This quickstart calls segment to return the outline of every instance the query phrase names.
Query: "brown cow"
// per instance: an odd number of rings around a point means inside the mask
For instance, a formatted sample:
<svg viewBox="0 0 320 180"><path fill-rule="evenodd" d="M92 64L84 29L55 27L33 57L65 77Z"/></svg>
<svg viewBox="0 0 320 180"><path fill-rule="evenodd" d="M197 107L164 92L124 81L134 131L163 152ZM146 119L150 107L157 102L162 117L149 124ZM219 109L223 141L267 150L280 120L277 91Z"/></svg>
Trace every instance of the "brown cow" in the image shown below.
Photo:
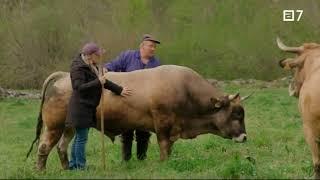
<svg viewBox="0 0 320 180"><path fill-rule="evenodd" d="M107 135L113 140L115 136L129 129L138 129L155 132L157 136L158 143L160 147L160 159L165 160L170 154L172 145L177 139L182 138L186 139L193 138L201 134L212 133L227 138L232 138L239 142L246 141L246 133L244 121L244 110L240 103L241 99L239 95L225 95L194 71L186 67L171 65L164 65L156 68L123 73L109 72L109 79L118 84L134 89L134 94L127 98L117 96L106 90L104 102L105 131ZM52 148L58 143L57 149L62 165L65 170L68 166L67 149L69 143L73 136L73 129L65 127L65 122L67 111L67 106L71 93L71 85L69 73L57 72L49 76L44 83L43 88L41 105L37 128L37 136L33 143L39 139L41 128L43 132L41 136L38 148L38 153L37 168L41 170L45 168L47 158ZM100 105L97 108L97 118L100 118ZM99 122L96 129L100 130L100 124Z"/></svg>
<svg viewBox="0 0 320 180"><path fill-rule="evenodd" d="M294 70L294 77L289 87L289 95L299 98L299 110L302 116L303 123L303 127L305 138L311 149L315 173L315 178L320 178L320 147L319 143L320 133L320 89L319 85L320 81L320 45L315 43L306 43L301 46L297 47L289 47L285 45L277 37L277 43L279 48L284 51L289 52L295 53L297 56L293 58L289 58L281 60L279 64L282 68L290 70Z"/></svg>

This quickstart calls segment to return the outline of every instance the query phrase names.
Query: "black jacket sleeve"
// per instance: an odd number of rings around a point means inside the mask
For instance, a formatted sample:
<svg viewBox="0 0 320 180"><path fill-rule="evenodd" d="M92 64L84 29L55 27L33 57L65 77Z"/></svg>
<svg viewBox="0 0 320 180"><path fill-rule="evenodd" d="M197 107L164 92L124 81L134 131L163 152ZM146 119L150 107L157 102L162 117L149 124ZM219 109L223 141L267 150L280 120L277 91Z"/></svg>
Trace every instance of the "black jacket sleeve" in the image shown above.
<svg viewBox="0 0 320 180"><path fill-rule="evenodd" d="M122 87L112 82L113 81L106 80L106 83L104 84L104 88L110 90L115 93L115 94L120 95L123 89Z"/></svg>
<svg viewBox="0 0 320 180"><path fill-rule="evenodd" d="M74 89L80 91L84 91L88 90L92 88L101 88L101 85L99 80L97 77L96 79L89 82L86 82L85 80L85 76L84 72L79 69L71 71L71 76L72 82Z"/></svg>

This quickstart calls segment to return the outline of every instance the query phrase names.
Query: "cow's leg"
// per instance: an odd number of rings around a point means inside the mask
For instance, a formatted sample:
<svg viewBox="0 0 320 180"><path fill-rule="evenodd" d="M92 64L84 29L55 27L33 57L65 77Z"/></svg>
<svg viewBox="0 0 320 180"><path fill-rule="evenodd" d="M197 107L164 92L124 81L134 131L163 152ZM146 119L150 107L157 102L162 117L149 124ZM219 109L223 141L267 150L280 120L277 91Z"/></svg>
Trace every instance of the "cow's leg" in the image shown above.
<svg viewBox="0 0 320 180"><path fill-rule="evenodd" d="M43 134L42 134L38 148L38 152L37 169L39 170L43 170L46 168L46 164L47 158L54 145L56 145L62 134L63 130L64 129L58 129L48 130L46 127Z"/></svg>
<svg viewBox="0 0 320 180"><path fill-rule="evenodd" d="M161 106L157 105L155 105L151 110L154 123L154 126L157 137L157 139L160 149L160 159L161 161L166 160L171 153L172 146L176 139L172 138L170 140L171 133L175 124L175 119L176 121L175 115L170 109L166 109Z"/></svg>
<svg viewBox="0 0 320 180"><path fill-rule="evenodd" d="M171 153L172 146L174 142L172 141L170 141L169 137L166 136L161 133L159 134L157 134L158 143L160 148L160 160L162 161L167 160L169 156Z"/></svg>
<svg viewBox="0 0 320 180"><path fill-rule="evenodd" d="M155 130L157 135L157 139L160 149L160 160L162 161L167 159L171 152L171 148L174 142L170 140L170 134L171 130L174 120L174 116L169 113L168 114L167 114L156 110L152 111L155 124Z"/></svg>
<svg viewBox="0 0 320 180"><path fill-rule="evenodd" d="M133 137L134 130L130 130L126 131L127 132L121 134L122 150L122 159L125 161L127 161L131 159L132 151L131 153L132 149L132 145Z"/></svg>
<svg viewBox="0 0 320 180"><path fill-rule="evenodd" d="M148 149L149 140L151 135L152 134L147 131L136 130L135 132L137 144L137 158L140 160L144 160L146 158L146 154Z"/></svg>
<svg viewBox="0 0 320 180"><path fill-rule="evenodd" d="M312 155L313 162L315 174L315 178L318 179L320 178L320 138L320 129L315 125L313 125L312 120L307 120L309 121L304 120L303 127L305 138L310 147Z"/></svg>
<svg viewBox="0 0 320 180"><path fill-rule="evenodd" d="M168 156L170 156L172 152L172 147L174 142L173 141L169 141L168 148Z"/></svg>
<svg viewBox="0 0 320 180"><path fill-rule="evenodd" d="M68 152L67 154L68 148L68 146L70 142L74 136L74 129L70 127L66 127L64 131L61 138L60 139L58 143L57 149L61 163L61 164L64 170L69 169Z"/></svg>

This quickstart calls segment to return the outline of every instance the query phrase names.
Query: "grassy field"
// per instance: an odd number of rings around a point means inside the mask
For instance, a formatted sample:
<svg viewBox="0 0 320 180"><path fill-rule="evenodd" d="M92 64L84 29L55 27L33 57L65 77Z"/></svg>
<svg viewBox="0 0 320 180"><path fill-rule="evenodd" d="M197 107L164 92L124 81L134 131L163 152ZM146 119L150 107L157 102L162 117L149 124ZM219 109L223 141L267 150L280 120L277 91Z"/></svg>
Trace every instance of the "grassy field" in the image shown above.
<svg viewBox="0 0 320 180"><path fill-rule="evenodd" d="M103 171L100 160L101 154L100 134L95 130L90 130L87 151L88 170L82 171L65 171L61 168L56 149L49 155L46 172L39 172L35 170L36 151L34 150L30 158L24 161L29 146L35 135L35 126L40 100L6 99L0 100L0 124L1 128L0 135L0 178L311 178L313 173L311 157L308 146L305 142L301 126L302 124L297 106L297 99L288 96L287 88L261 89L247 88L234 86L225 88L227 92L234 93L238 91L243 95L256 91L255 95L244 103L246 114L246 127L249 141L240 145L213 135L203 135L191 140L180 140L175 143L171 159L165 162L159 162L159 151L155 136L152 136L147 160L141 162L134 157L129 163L121 162L120 143L118 137L113 145L110 140L106 138L106 147L107 169Z"/></svg>

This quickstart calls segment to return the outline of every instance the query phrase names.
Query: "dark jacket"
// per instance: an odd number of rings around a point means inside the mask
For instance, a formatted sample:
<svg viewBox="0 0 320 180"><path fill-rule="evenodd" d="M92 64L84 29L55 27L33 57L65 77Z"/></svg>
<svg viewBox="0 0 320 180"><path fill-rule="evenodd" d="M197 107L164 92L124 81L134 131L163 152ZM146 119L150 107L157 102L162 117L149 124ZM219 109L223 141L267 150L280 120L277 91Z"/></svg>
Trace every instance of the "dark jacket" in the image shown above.
<svg viewBox="0 0 320 180"><path fill-rule="evenodd" d="M73 92L69 102L69 106L68 111L66 125L68 126L72 125L72 126L77 128L81 128L96 127L96 108L99 104L102 91L101 84L98 77L82 59L80 53L72 62L70 74ZM105 84L104 83L104 88L108 89L115 93L115 94L120 95L122 91L122 87L112 82L107 80Z"/></svg>

